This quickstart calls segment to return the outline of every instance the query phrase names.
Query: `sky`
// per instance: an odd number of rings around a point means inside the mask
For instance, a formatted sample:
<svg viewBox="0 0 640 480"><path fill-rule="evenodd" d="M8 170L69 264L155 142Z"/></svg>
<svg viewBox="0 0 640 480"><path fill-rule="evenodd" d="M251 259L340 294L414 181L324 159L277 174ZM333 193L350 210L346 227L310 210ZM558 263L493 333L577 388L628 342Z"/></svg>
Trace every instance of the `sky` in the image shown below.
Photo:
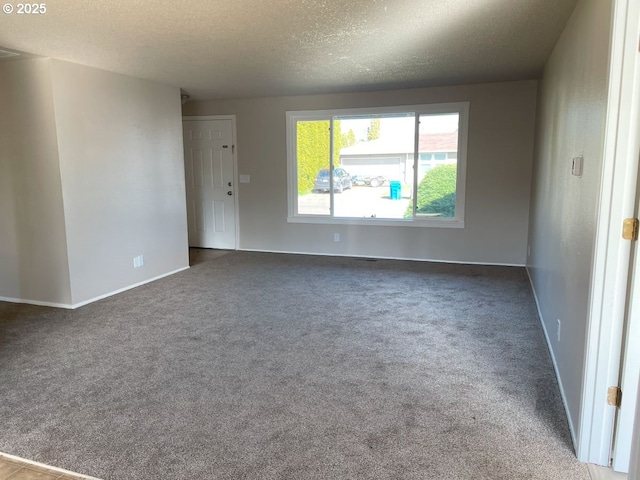
<svg viewBox="0 0 640 480"><path fill-rule="evenodd" d="M436 133L453 132L458 129L458 114L447 114L445 115L421 115L420 122L420 129L421 133ZM413 139L413 127L415 119L413 115L409 117L401 117L381 118L381 137L392 136L397 137L405 135ZM367 137L367 130L371 121L371 116L357 119L340 119L342 133L347 133L351 128L356 136L356 141L364 141Z"/></svg>

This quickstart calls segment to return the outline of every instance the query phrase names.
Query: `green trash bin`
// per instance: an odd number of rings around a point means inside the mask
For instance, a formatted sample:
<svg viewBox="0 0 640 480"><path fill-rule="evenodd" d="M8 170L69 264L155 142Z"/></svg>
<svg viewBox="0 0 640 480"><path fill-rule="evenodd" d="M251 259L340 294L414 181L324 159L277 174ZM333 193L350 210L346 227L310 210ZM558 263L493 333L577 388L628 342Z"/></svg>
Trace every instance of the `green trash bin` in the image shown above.
<svg viewBox="0 0 640 480"><path fill-rule="evenodd" d="M401 198L401 183L398 181L391 181L390 184L390 199L393 200L400 200Z"/></svg>

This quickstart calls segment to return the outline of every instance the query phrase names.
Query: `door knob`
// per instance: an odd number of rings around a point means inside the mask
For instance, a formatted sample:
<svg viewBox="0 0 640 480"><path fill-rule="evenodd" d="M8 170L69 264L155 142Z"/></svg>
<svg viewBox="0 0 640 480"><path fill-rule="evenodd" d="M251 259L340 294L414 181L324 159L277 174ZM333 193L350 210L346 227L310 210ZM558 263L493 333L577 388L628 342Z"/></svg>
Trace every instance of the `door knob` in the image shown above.
<svg viewBox="0 0 640 480"><path fill-rule="evenodd" d="M228 190L227 195L231 196L233 194L231 193L233 192L229 191Z"/></svg>
<svg viewBox="0 0 640 480"><path fill-rule="evenodd" d="M232 182L228 182L228 186L231 187L232 186Z"/></svg>

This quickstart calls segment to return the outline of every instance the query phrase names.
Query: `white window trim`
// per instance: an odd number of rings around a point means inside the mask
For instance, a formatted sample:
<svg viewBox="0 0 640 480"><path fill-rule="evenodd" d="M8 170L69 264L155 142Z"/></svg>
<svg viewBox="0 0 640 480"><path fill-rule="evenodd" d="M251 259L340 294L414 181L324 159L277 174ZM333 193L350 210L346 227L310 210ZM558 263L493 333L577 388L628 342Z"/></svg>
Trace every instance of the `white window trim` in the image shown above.
<svg viewBox="0 0 640 480"><path fill-rule="evenodd" d="M429 104L403 106L358 108L304 111L286 111L287 158L287 167L288 177L287 181L288 215L287 222L292 223L303 223L339 225L398 226L444 228L464 228L467 156L468 127L469 113L469 102ZM337 116L387 114L389 113L416 113L416 123L420 115L429 114L458 113L460 117L458 136L456 195L456 216L452 218L424 218L416 217L408 219L347 218L327 216L298 214L297 175L296 140L296 122L301 121L328 120ZM414 190L412 198L415 198L417 185L414 181Z"/></svg>

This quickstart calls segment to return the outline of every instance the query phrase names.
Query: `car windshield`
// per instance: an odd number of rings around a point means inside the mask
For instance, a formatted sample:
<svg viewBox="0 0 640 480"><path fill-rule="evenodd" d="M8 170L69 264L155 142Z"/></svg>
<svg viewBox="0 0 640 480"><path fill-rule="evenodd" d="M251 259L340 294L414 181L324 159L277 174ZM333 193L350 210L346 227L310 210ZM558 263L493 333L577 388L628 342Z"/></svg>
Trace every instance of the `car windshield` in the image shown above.
<svg viewBox="0 0 640 480"><path fill-rule="evenodd" d="M319 177L328 177L329 175L329 170L327 169L323 169L319 171L318 176ZM334 172L334 176L336 176L340 173L338 169L335 169Z"/></svg>

